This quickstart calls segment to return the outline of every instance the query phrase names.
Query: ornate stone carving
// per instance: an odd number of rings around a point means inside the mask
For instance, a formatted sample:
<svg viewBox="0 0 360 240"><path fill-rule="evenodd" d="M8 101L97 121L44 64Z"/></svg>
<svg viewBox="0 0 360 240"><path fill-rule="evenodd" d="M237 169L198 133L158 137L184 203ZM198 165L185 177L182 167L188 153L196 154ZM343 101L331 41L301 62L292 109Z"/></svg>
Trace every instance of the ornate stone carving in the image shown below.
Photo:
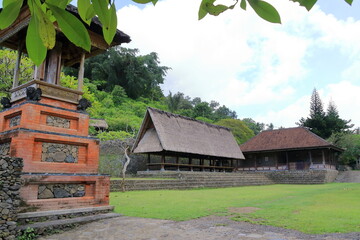
<svg viewBox="0 0 360 240"><path fill-rule="evenodd" d="M77 109L81 111L85 111L87 108L92 106L91 102L88 100L84 98L83 98L79 100L79 105L78 103Z"/></svg>
<svg viewBox="0 0 360 240"><path fill-rule="evenodd" d="M40 88L37 88L37 89L33 87L27 87L26 90L26 98L27 100L38 101L41 99L42 91Z"/></svg>
<svg viewBox="0 0 360 240"><path fill-rule="evenodd" d="M4 109L9 108L11 107L11 103L9 98L5 97L4 96L1 100L1 104L2 104Z"/></svg>
<svg viewBox="0 0 360 240"><path fill-rule="evenodd" d="M42 184L44 185L39 185L38 192L38 199L63 198L80 197L86 196L85 195L85 185L83 184Z"/></svg>
<svg viewBox="0 0 360 240"><path fill-rule="evenodd" d="M12 117L10 120L9 127L14 127L20 125L21 115L19 115Z"/></svg>
<svg viewBox="0 0 360 240"><path fill-rule="evenodd" d="M47 116L46 123L49 126L51 126L63 128L70 128L70 120L68 119L63 118L54 116Z"/></svg>
<svg viewBox="0 0 360 240"><path fill-rule="evenodd" d="M44 162L48 162L69 163L77 163L78 161L78 146L65 144L49 143L42 143L42 161Z"/></svg>

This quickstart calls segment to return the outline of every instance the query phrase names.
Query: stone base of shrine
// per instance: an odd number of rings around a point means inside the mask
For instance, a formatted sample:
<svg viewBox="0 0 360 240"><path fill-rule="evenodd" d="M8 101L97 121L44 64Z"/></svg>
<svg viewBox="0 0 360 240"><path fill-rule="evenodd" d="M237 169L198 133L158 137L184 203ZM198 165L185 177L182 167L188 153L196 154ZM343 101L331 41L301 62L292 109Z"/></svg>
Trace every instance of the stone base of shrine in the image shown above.
<svg viewBox="0 0 360 240"><path fill-rule="evenodd" d="M46 174L40 173L36 174L32 173L23 173L22 176L24 183L20 190L20 195L24 203L22 211L40 211L51 210L68 209L85 207L108 206L109 204L109 194L110 180L109 176L105 175L79 174Z"/></svg>

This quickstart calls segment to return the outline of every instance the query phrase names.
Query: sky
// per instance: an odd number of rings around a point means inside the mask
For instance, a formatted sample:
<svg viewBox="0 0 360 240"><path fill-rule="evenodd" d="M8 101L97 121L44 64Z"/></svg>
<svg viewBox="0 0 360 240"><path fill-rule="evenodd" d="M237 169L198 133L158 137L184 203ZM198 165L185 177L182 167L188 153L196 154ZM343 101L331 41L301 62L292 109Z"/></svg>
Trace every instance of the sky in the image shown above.
<svg viewBox="0 0 360 240"><path fill-rule="evenodd" d="M216 17L207 15L203 20L197 20L197 13L201 0L160 0L155 7L151 4L143 5L136 4L130 0L116 0L119 29L131 36L132 42L121 46L139 49L141 54L157 52L162 65L171 67L162 86L164 94L180 92L193 98L198 96L204 101L214 100L236 111L239 119L250 117L259 122L272 123L277 127L295 127L299 119L309 115L310 99L313 89L317 88L326 110L330 99L336 104L341 118L351 120L356 127L360 126L360 1L354 0L353 6L348 6L344 0L319 0L310 12L291 1L266 0L278 9L282 19L282 24L272 24L261 19L249 8L244 12L239 6ZM232 0L218 0L217 3L232 3Z"/></svg>
<svg viewBox="0 0 360 240"><path fill-rule="evenodd" d="M238 7L219 16L207 16L198 22L197 15L200 0L162 0L157 3L155 7L151 4L145 5L138 5L128 1L118 6L118 28L131 36L132 42L121 46L140 49L141 54L157 52L162 65L171 67L162 86L164 94L181 92L193 98L198 97L206 101L214 100L236 111L239 118L250 117L259 122L272 123L277 127L295 127L299 119L309 115L310 99L313 89L317 88L326 110L330 100L336 103L341 119L351 119L353 124L360 127L360 3L355 0L351 7L341 0L320 0L310 12L290 1L270 1L278 10L282 19L282 24L272 24L261 19L250 9L244 11Z"/></svg>

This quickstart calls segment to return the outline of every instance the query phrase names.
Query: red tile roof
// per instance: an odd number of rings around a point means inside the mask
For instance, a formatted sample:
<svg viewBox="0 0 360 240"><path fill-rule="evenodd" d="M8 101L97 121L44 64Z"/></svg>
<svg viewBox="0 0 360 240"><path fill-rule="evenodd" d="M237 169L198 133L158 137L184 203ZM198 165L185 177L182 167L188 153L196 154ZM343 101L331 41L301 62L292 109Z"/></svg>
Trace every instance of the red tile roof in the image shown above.
<svg viewBox="0 0 360 240"><path fill-rule="evenodd" d="M285 150L291 150L307 148L332 148L339 151L342 151L342 149L338 148L305 128L301 127L297 127L295 128L288 128L273 130L264 131L252 138L244 144L240 145L240 149L244 152L257 152L262 151Z"/></svg>

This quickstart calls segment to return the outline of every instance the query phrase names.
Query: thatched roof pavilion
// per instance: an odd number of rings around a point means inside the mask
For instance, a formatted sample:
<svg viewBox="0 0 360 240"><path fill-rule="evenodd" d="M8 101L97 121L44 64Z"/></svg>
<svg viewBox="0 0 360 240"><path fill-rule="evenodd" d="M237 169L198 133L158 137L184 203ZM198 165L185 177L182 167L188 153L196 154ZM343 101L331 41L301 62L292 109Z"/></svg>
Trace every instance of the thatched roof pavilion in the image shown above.
<svg viewBox="0 0 360 240"><path fill-rule="evenodd" d="M294 128L286 128L274 130L263 131L242 145L240 147L246 158L239 167L243 170L276 170L280 169L285 170L301 169L326 168L335 168L337 160L337 155L343 150L335 146L313 133L309 129L302 127L298 127Z"/></svg>
<svg viewBox="0 0 360 240"><path fill-rule="evenodd" d="M244 157L229 129L224 127L210 124L199 121L186 117L166 112L152 108L148 108L137 138L133 148L134 153L148 154L148 167L157 169L159 167L163 170L166 168L172 170L186 169L195 170L211 170L232 171L238 161L244 159ZM160 156L160 161L151 162L151 155Z"/></svg>

